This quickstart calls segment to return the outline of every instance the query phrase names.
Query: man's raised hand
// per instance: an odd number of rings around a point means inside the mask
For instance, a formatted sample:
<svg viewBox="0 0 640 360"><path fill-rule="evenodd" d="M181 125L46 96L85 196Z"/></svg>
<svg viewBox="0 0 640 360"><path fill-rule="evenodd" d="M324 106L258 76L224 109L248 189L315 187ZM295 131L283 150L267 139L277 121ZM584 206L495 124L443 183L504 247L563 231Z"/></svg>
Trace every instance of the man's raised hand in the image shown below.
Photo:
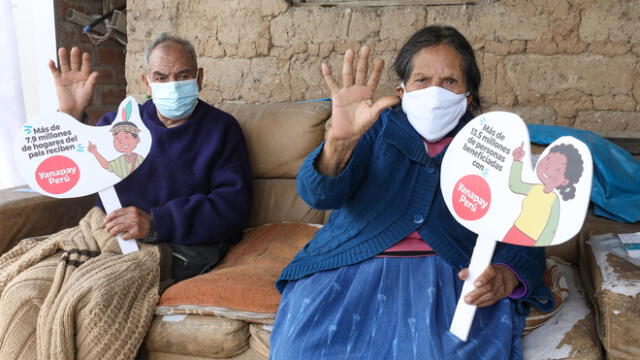
<svg viewBox="0 0 640 360"><path fill-rule="evenodd" d="M80 120L91 101L95 84L98 77L98 71L91 71L91 56L88 52L82 53L78 47L72 47L70 55L65 47L58 49L58 55L60 63L60 68L58 69L53 60L49 60L49 69L54 79L59 105L59 111L64 112Z"/></svg>

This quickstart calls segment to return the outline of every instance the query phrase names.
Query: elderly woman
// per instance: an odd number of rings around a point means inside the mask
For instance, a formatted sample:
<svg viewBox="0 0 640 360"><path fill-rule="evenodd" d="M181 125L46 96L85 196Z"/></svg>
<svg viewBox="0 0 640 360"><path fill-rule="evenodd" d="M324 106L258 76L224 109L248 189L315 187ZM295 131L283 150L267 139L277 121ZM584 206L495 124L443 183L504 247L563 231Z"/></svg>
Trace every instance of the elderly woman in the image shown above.
<svg viewBox="0 0 640 360"><path fill-rule="evenodd" d="M378 60L367 80L368 47L361 48L354 75L352 67L354 55L351 49L345 53L341 88L324 63L322 71L332 95L332 124L325 142L308 156L298 174L298 191L305 201L315 208L334 210L328 222L283 271L277 285L282 297L271 339L272 359L473 359L522 359L520 338L530 305L545 309L552 305L551 295L541 280L545 265L543 250L498 244L492 264L474 283L475 288L464 300L479 307L467 341L463 342L448 332L475 242L476 236L456 222L446 207L439 185L441 160L451 139L480 109L479 87L481 78L472 48L463 36L452 27L430 26L415 33L398 53L393 67L402 83L397 87L398 97L390 96L372 101L384 64ZM401 105L389 109L400 100Z"/></svg>

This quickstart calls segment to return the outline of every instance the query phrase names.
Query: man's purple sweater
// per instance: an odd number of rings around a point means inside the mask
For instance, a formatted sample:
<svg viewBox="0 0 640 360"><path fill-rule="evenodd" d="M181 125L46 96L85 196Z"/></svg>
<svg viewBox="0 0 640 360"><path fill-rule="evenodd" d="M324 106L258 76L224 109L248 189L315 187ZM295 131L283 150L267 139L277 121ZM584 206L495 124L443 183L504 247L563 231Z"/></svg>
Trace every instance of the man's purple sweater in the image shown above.
<svg viewBox="0 0 640 360"><path fill-rule="evenodd" d="M123 207L136 206L152 214L158 242L166 242L179 245L213 245L221 242L235 243L241 239L243 230L247 223L251 204L251 173L245 141L240 126L232 116L202 101L198 103L190 119L178 126L167 128L158 118L155 105L150 100L140 106L141 117L151 134L153 142L149 153L142 164L130 176L114 186ZM112 124L116 114L112 111L101 118L98 125Z"/></svg>

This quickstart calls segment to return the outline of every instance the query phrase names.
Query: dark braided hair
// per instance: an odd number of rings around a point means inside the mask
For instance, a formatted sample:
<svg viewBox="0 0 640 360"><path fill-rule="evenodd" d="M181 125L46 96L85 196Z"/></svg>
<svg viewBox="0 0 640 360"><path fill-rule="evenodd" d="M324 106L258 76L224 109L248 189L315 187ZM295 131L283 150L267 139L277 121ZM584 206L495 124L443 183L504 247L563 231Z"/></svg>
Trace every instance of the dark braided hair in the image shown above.
<svg viewBox="0 0 640 360"><path fill-rule="evenodd" d="M563 154L566 158L565 178L570 182L566 185L558 187L559 192L565 202L566 201L574 198L576 190L575 184L579 181L584 169L584 162L578 150L572 144L560 144L553 147L549 150L549 153L553 152Z"/></svg>

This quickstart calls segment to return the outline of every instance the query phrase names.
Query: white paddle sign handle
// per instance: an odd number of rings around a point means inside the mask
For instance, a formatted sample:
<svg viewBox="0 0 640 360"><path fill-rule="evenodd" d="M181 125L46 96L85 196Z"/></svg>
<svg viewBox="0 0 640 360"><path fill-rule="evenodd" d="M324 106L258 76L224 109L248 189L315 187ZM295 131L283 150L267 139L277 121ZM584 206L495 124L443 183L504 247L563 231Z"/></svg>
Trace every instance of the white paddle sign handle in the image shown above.
<svg viewBox="0 0 640 360"><path fill-rule="evenodd" d="M474 282L486 269L490 264L496 245L496 241L479 235L474 248L468 269L469 273L467 280L465 280L452 322L450 332L463 341L466 341L472 324L477 306L468 304L464 301L464 297L469 293L475 289Z"/></svg>
<svg viewBox="0 0 640 360"><path fill-rule="evenodd" d="M111 186L99 192L98 193L107 214L111 213L113 211L121 208L122 206L117 195L113 186ZM140 250L139 249L136 240L123 240L119 233L116 237L123 254L126 254Z"/></svg>

